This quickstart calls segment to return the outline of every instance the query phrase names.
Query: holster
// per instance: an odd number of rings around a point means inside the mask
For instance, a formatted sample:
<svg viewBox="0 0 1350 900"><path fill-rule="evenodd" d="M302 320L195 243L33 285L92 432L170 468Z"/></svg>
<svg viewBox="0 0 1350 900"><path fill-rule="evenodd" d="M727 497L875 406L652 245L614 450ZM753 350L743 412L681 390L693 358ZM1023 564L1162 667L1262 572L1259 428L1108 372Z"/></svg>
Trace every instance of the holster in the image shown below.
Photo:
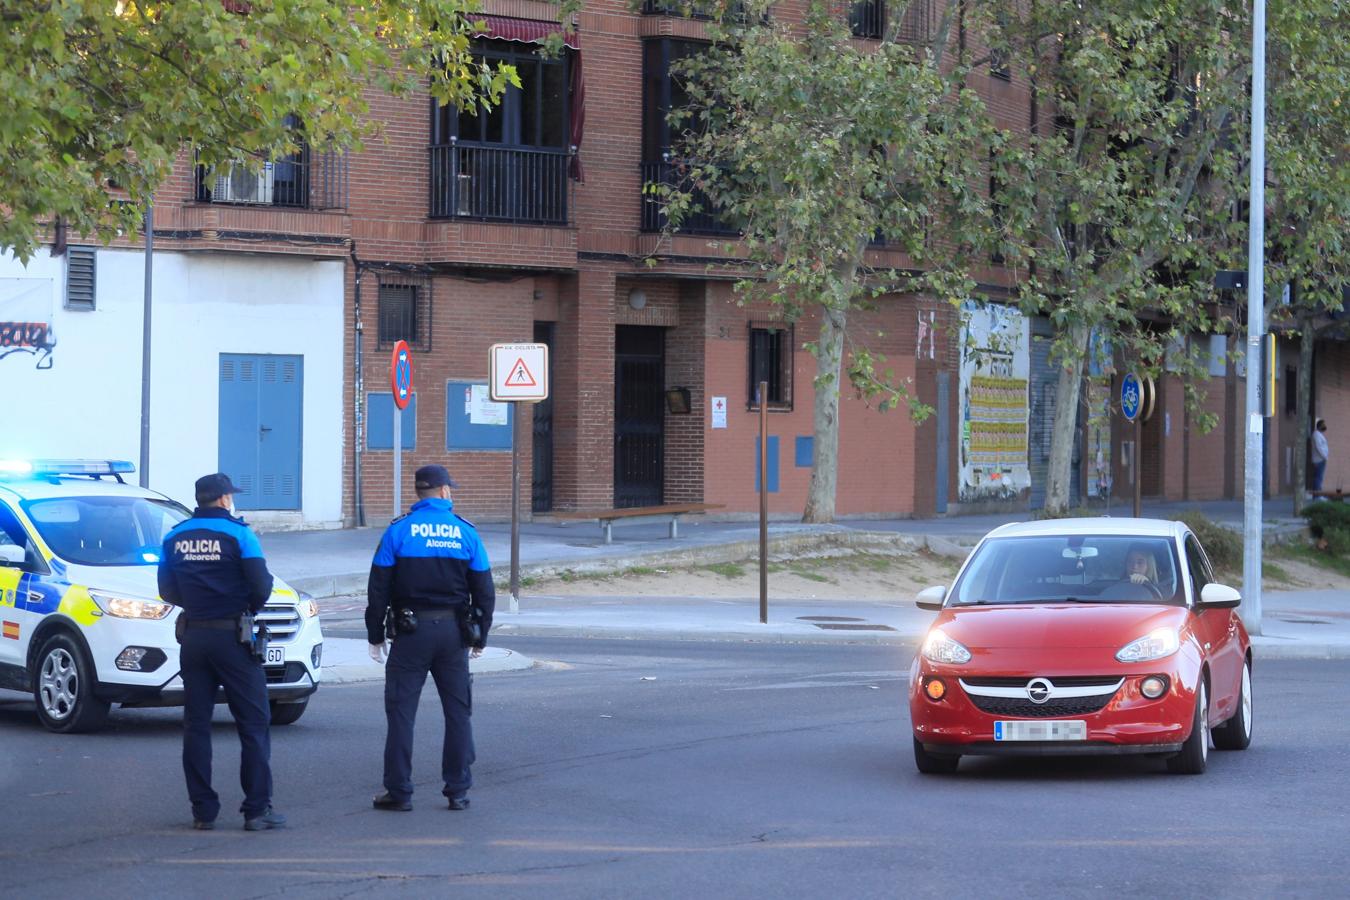
<svg viewBox="0 0 1350 900"><path fill-rule="evenodd" d="M391 639L400 635L408 635L416 632L419 624L414 610L407 608L401 608L397 609L391 606L387 611L385 627L386 637Z"/></svg>
<svg viewBox="0 0 1350 900"><path fill-rule="evenodd" d="M180 612L175 622L175 638L178 643L183 643L187 628L187 621L185 613Z"/></svg>
<svg viewBox="0 0 1350 900"><path fill-rule="evenodd" d="M467 603L457 609L456 614L462 641L466 647L475 648L482 648L484 641L484 637L482 624L483 618L483 611L471 603Z"/></svg>

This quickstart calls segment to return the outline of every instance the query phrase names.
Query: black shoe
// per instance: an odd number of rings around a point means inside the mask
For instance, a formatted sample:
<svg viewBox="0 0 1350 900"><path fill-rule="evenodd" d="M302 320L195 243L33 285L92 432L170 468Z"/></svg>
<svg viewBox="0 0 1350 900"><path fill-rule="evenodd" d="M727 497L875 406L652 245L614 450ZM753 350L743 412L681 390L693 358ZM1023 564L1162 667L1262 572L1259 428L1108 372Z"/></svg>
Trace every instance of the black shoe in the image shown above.
<svg viewBox="0 0 1350 900"><path fill-rule="evenodd" d="M466 796L448 797L448 809L455 811L460 811L467 810L470 806L470 799Z"/></svg>
<svg viewBox="0 0 1350 900"><path fill-rule="evenodd" d="M214 821L200 820L194 819L192 825L193 829L198 830L213 830L215 826Z"/></svg>
<svg viewBox="0 0 1350 900"><path fill-rule="evenodd" d="M412 805L410 800L400 800L387 791L373 798L373 806L377 809L389 811L412 811Z"/></svg>
<svg viewBox="0 0 1350 900"><path fill-rule="evenodd" d="M284 827L286 823L286 816L275 812L270 806L257 817L245 818L244 829L248 831L257 831L274 829Z"/></svg>

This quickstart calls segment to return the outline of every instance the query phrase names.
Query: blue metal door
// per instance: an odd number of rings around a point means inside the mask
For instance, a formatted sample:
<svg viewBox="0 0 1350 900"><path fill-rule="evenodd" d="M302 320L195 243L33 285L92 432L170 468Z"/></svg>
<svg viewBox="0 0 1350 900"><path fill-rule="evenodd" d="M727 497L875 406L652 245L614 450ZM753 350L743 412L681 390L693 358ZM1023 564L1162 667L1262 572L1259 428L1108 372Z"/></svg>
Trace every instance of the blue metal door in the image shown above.
<svg viewBox="0 0 1350 900"><path fill-rule="evenodd" d="M220 354L219 467L245 491L234 500L238 509L300 509L301 478L303 357L296 355Z"/></svg>

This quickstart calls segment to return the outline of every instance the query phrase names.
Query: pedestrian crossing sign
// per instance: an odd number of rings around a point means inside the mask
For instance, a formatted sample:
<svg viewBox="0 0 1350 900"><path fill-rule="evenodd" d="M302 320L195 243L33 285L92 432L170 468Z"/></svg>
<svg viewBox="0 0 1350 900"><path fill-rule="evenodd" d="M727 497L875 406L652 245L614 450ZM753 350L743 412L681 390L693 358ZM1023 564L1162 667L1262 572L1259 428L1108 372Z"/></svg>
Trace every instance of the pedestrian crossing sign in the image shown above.
<svg viewBox="0 0 1350 900"><path fill-rule="evenodd" d="M517 344L494 344L490 349L490 393L492 401L541 401L548 397L548 344Z"/></svg>

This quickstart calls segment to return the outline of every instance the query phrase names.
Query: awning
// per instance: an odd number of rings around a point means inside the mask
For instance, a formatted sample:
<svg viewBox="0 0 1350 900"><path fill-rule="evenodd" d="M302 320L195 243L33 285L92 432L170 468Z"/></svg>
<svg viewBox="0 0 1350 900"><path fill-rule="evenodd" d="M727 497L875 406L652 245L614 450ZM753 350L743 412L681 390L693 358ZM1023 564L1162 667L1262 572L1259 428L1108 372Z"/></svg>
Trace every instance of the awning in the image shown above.
<svg viewBox="0 0 1350 900"><path fill-rule="evenodd" d="M562 35L564 45L573 49L579 49L579 39L575 29L570 33L565 32L563 26L558 23L489 15L472 17L474 21L482 20L485 24L485 30L478 36L490 39L534 43L544 42L552 33Z"/></svg>

